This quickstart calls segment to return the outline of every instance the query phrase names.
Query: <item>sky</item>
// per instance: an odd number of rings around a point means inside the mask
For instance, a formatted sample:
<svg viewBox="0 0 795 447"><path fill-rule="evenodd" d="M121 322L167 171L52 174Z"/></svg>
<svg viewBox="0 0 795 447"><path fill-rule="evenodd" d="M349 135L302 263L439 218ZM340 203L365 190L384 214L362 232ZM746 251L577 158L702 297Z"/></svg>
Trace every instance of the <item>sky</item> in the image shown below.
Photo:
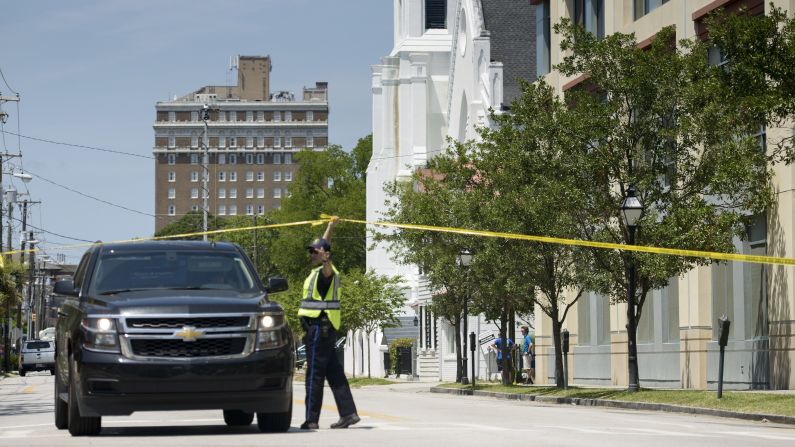
<svg viewBox="0 0 795 447"><path fill-rule="evenodd" d="M35 235L46 255L66 254L66 263L77 263L87 241L113 241L153 235L154 224L154 161L151 157L154 139L155 102L192 92L201 86L235 84L237 75L228 71L230 55L270 55L272 61L271 90L291 90L299 97L303 87L314 87L316 80L329 82L329 142L350 150L359 138L371 133L370 67L392 50L392 0L87 0L15 1L0 1L0 69L6 80L0 79L0 94L19 93L21 101L0 104L8 118L2 130L29 137L134 154L125 155L44 142L5 133L0 141L2 153L17 154L21 148L22 158L4 158L3 188L30 194L17 199L42 202L31 206L28 223L42 230ZM13 246L19 249L21 224L14 219ZM9 174L22 170L34 176L28 184ZM7 220L3 220L3 244L7 245ZM14 207L13 218L20 219L20 208Z"/></svg>

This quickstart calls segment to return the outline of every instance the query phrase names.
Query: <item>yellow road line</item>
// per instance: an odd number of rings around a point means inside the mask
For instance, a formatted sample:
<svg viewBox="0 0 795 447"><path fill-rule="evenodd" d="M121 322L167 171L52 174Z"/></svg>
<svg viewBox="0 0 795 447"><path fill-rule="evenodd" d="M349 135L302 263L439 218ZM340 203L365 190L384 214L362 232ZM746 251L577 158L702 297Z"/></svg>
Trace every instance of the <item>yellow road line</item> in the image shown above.
<svg viewBox="0 0 795 447"><path fill-rule="evenodd" d="M36 387L36 385L31 385L23 389L23 393L33 393Z"/></svg>

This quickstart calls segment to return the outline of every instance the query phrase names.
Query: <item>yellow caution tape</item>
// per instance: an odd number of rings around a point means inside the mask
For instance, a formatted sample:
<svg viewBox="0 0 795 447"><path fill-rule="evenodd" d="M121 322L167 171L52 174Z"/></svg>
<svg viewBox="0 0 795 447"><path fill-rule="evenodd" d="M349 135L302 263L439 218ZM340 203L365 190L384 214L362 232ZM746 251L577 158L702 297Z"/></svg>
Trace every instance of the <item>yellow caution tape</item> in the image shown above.
<svg viewBox="0 0 795 447"><path fill-rule="evenodd" d="M720 260L779 265L795 265L795 259L778 257L749 255L692 250L621 244L613 243L528 235L500 232L412 224L403 224L381 221L372 221L349 219L340 219L340 221L378 226L470 235L485 237L500 238L531 241L544 243L630 251L677 256L705 258ZM321 214L321 218L329 218L330 216Z"/></svg>
<svg viewBox="0 0 795 447"><path fill-rule="evenodd" d="M706 258L710 259L776 265L795 265L795 259L778 257L736 254L704 251L623 244L529 235L501 232L412 224L404 224L382 221L374 221L340 218L321 213L319 220L300 221L287 223L231 228L202 232L187 233L174 235L133 239L108 242L114 243L174 239L207 235L219 234L253 230L306 225L315 226L328 222L335 218L342 222L346 222L377 226L449 233L487 237L531 241L545 243L606 249L619 250L676 256ZM7 255L17 253L38 251L39 249L0 251L0 255ZM95 243L58 247L61 249L86 247L95 245Z"/></svg>

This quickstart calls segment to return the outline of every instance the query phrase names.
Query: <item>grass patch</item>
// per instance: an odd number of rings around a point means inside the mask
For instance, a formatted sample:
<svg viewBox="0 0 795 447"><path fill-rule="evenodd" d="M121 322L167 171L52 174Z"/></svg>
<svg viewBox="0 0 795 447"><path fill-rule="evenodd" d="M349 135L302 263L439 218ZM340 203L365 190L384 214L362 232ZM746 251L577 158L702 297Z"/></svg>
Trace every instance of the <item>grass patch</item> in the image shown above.
<svg viewBox="0 0 795 447"><path fill-rule="evenodd" d="M528 386L507 386L499 384L477 384L475 389L486 391L556 397L586 398L635 402L667 404L750 413L795 416L795 396L788 394L784 394L742 391L724 391L722 399L717 399L715 391L695 390L672 390L642 389L634 394L622 389L584 388L571 387L565 391L554 387ZM447 383L439 386L446 388L471 389L471 385L463 385L456 383Z"/></svg>
<svg viewBox="0 0 795 447"><path fill-rule="evenodd" d="M355 388L359 388L363 386L384 385L388 385L396 383L396 382L388 380L381 378L374 378L359 377L355 378L348 378L348 381L351 387Z"/></svg>

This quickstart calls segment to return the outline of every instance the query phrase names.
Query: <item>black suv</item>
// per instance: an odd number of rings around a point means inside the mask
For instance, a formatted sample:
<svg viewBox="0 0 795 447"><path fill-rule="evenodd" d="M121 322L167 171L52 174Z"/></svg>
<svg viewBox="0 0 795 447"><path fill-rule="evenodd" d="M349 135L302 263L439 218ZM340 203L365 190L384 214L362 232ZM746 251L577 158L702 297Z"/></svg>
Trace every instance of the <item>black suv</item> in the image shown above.
<svg viewBox="0 0 795 447"><path fill-rule="evenodd" d="M231 426L251 425L255 412L260 430L266 432L283 432L289 429L292 412L292 384L295 355L292 335L280 306L267 300L267 293L287 290L286 280L271 277L267 287L262 284L253 266L239 246L226 243L170 241L165 242L136 242L93 245L83 256L73 279L57 281L54 292L68 297L58 312L56 331L55 387L55 425L60 429L68 428L71 435L94 435L100 432L102 415L128 415L136 411L210 409L221 409L226 423Z"/></svg>

